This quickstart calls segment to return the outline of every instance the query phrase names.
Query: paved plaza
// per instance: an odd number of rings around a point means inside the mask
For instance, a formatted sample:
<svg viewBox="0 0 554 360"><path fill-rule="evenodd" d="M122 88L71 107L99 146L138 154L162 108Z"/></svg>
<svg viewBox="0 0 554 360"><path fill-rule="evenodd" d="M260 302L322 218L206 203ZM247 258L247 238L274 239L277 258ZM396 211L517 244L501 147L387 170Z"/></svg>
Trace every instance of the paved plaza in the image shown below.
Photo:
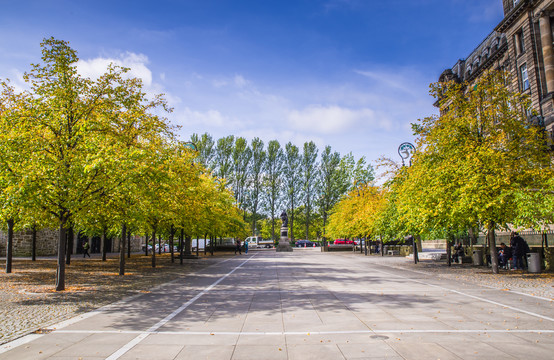
<svg viewBox="0 0 554 360"><path fill-rule="evenodd" d="M292 253L277 253L273 251L253 251L246 255L218 259L214 264L196 273L50 327L41 334L29 335L0 347L0 359L303 359L525 359L552 359L554 352L554 306L551 298L480 285L460 279L455 281L405 267L389 266L374 257L366 257L349 253L339 254L322 253L317 249L297 249Z"/></svg>

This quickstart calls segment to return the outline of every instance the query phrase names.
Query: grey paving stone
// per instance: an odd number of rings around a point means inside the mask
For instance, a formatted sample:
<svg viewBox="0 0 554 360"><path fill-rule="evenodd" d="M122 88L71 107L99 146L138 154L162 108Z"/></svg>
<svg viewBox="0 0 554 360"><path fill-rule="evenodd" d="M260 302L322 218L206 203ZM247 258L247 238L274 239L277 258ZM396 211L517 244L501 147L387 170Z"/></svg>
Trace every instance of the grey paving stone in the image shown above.
<svg viewBox="0 0 554 360"><path fill-rule="evenodd" d="M454 289L452 279L438 276L434 268L413 272L411 267L353 254L332 254L305 252L282 255L274 252L261 252L208 291L202 291L239 265L245 257L234 258L170 286L162 286L136 298L65 327L63 331L85 331L72 333L54 331L26 344L0 354L0 359L106 357L136 337L139 333L125 333L126 330L143 331L150 328L198 294L203 295L168 321L120 358L177 359L371 359L382 358L427 359L522 358L545 359L552 354L554 322L554 303L502 290L480 287L478 282L457 279ZM515 332L527 329L548 331L542 334ZM120 333L101 333L106 330L124 331ZM456 344L471 344L460 349Z"/></svg>

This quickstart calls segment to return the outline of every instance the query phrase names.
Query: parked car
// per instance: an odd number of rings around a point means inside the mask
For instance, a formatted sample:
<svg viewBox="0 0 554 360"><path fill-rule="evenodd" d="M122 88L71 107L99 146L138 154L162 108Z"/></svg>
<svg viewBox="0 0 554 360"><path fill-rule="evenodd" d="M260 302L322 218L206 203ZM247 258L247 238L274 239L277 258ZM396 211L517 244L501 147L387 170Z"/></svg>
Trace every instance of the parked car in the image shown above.
<svg viewBox="0 0 554 360"><path fill-rule="evenodd" d="M314 245L314 243L308 240L298 240L295 242L295 246L298 247L313 247Z"/></svg>
<svg viewBox="0 0 554 360"><path fill-rule="evenodd" d="M356 243L352 240L346 239L336 239L333 244L336 245L353 245Z"/></svg>
<svg viewBox="0 0 554 360"><path fill-rule="evenodd" d="M152 250L152 245L148 245L148 251L151 252ZM145 250L145 246L143 243L142 248L143 253Z"/></svg>

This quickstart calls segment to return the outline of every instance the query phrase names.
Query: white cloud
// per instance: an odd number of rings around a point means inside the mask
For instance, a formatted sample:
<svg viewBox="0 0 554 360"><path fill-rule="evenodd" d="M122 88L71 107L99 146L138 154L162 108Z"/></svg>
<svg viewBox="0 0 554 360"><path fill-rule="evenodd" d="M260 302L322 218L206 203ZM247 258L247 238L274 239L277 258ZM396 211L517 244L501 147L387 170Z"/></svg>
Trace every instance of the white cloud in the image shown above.
<svg viewBox="0 0 554 360"><path fill-rule="evenodd" d="M159 94L163 94L169 105L174 106L182 102L180 97L167 92L161 84L153 81L153 74L149 67L149 60L147 56L143 54L138 54L130 52L126 52L116 57L99 57L91 59L80 59L77 64L77 70L80 75L86 77L93 79L97 79L106 72L109 65L112 64L122 67L129 68L129 70L124 76L124 78L138 78L142 80L144 90L150 99ZM159 73L159 79L164 82L166 78L166 73Z"/></svg>
<svg viewBox="0 0 554 360"><path fill-rule="evenodd" d="M324 134L343 133L352 129L357 125L367 120L373 121L374 113L371 109L359 109L355 110L341 107L336 105L327 106L317 105L312 105L300 110L293 110L289 112L288 117L289 125L298 130L314 132Z"/></svg>
<svg viewBox="0 0 554 360"><path fill-rule="evenodd" d="M149 88L153 85L152 80L152 72L147 66L149 62L148 57L142 54L137 54L130 52L121 55L117 58L106 58L102 57L86 60L81 59L77 64L77 71L83 76L96 79L106 72L107 67L111 64L124 67L130 68L130 70L126 76L142 79L143 83L146 88Z"/></svg>
<svg viewBox="0 0 554 360"><path fill-rule="evenodd" d="M428 94L428 77L423 76L418 69L373 67L353 71L337 81L323 81L311 82L304 79L292 79L284 86L277 86L253 78L250 74L218 76L211 74L191 74L180 83L181 88L171 90L184 100L170 117L173 122L181 127L179 132L184 139L188 139L192 133L210 133L215 139L231 134L244 137L250 141L256 136L266 143L275 138L283 146L290 141L300 147L307 141L314 141L320 150L330 144L334 150L344 154L351 152L357 157L366 156L369 162L383 155L397 157L397 148L400 143L413 140L410 123L434 113L433 100ZM189 83L186 87L181 86L184 82Z"/></svg>
<svg viewBox="0 0 554 360"><path fill-rule="evenodd" d="M408 78L405 77L405 74L401 74L399 75L395 73L380 71L365 71L355 70L355 73L359 74L377 82L376 87L380 87L385 86L393 90L398 90L412 96L416 96L419 94L416 89L410 86Z"/></svg>
<svg viewBox="0 0 554 360"><path fill-rule="evenodd" d="M11 72L14 75L8 80L10 80L9 84L13 87L15 91L19 93L21 92L30 90L29 84L25 82L24 78L23 73L16 69L12 69Z"/></svg>
<svg viewBox="0 0 554 360"><path fill-rule="evenodd" d="M199 126L207 130L210 129L222 129L228 128L237 130L243 127L241 122L231 118L223 114L219 110L211 109L204 111L194 110L187 107L183 109L179 110L176 116L178 124L189 127L192 126Z"/></svg>
<svg viewBox="0 0 554 360"><path fill-rule="evenodd" d="M235 75L234 80L234 84L239 88L243 88L251 83L247 80L241 75Z"/></svg>

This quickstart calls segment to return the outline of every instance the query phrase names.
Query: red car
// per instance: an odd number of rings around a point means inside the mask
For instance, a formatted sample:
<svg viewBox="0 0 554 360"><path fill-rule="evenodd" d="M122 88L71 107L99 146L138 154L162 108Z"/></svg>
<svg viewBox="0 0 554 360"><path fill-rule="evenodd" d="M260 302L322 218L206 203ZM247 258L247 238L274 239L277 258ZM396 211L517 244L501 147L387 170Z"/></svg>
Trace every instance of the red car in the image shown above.
<svg viewBox="0 0 554 360"><path fill-rule="evenodd" d="M344 239L337 239L334 241L334 245L340 244L349 245L353 245L356 243L352 240Z"/></svg>

